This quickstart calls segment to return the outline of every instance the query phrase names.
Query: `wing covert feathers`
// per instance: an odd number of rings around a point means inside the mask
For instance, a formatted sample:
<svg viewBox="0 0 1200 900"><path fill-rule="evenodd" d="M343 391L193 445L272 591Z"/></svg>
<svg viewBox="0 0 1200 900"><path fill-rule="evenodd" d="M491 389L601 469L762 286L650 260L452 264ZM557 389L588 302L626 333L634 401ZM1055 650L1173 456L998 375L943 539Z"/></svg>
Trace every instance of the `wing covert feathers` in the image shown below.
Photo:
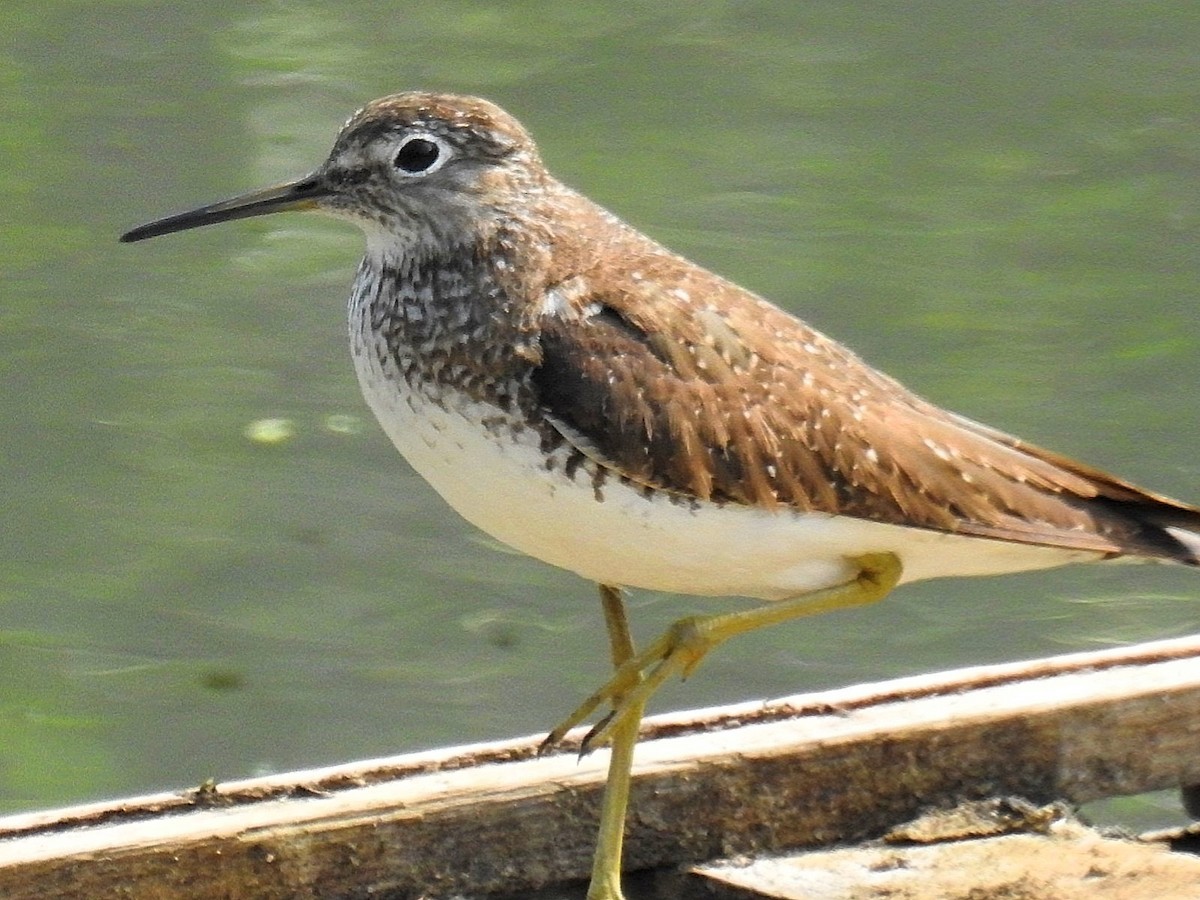
<svg viewBox="0 0 1200 900"><path fill-rule="evenodd" d="M540 360L532 379L542 411L580 450L632 482L693 500L822 512L1011 541L1196 563L1200 515L1195 509L938 408L866 365L853 353L765 301L709 273L689 267L673 278L670 269L679 259L665 253L638 261L661 271L606 272L602 283L618 285L601 295L589 288L593 281L577 275L538 321Z"/></svg>

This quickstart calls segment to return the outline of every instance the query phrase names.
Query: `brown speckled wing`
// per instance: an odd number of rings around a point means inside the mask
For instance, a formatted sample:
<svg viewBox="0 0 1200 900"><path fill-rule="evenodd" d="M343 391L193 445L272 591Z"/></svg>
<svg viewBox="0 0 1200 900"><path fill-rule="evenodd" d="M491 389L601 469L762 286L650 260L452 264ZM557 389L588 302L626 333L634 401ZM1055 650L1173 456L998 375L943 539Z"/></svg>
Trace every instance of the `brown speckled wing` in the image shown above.
<svg viewBox="0 0 1200 900"><path fill-rule="evenodd" d="M634 482L696 500L829 512L877 521L1050 546L1196 562L1192 552L1164 528L1200 529L1200 512L939 409L865 364L848 350L771 305L714 276L693 269L674 289L665 272L606 274L605 283L619 286L602 296L592 295L578 277L571 286L569 309L559 304L540 319L540 364L532 377L544 413L581 451Z"/></svg>

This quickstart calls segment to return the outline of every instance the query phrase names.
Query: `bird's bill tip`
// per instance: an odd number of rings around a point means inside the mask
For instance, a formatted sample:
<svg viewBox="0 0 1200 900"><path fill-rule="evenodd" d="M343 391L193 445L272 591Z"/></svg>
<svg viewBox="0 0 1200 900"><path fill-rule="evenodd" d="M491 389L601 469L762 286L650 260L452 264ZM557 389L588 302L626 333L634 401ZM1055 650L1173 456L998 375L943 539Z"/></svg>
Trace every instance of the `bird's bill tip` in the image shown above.
<svg viewBox="0 0 1200 900"><path fill-rule="evenodd" d="M317 176L308 176L158 219L131 229L120 236L120 242L135 242L167 234L232 220L270 214L278 212L316 209L321 199L331 192Z"/></svg>

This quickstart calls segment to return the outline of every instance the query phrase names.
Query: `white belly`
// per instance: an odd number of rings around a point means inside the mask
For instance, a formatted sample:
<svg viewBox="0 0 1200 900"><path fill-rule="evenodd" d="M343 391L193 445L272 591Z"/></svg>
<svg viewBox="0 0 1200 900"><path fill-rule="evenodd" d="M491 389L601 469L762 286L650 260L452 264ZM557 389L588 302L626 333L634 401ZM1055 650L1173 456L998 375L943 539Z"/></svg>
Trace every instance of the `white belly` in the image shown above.
<svg viewBox="0 0 1200 900"><path fill-rule="evenodd" d="M848 580L855 571L846 559L870 552L893 552L902 560L905 582L940 576L993 574L1044 568L1097 558L1098 554L1054 549L905 528L847 517L712 504L686 505L658 493L649 497L613 478L604 482L599 499L593 490L590 475L581 467L572 481L559 466L549 472L532 430L517 440L506 430L491 434L478 423L495 410L458 396L438 406L382 375L370 354L354 353L363 394L394 444L418 473L463 517L495 538L527 554L596 582L693 595L735 595L774 600Z"/></svg>

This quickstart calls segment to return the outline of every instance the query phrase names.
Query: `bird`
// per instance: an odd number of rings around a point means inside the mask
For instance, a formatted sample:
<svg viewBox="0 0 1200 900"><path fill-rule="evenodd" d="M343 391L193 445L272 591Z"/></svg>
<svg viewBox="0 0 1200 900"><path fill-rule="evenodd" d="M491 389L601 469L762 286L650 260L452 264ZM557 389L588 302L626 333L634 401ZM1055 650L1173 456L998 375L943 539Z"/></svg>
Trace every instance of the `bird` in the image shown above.
<svg viewBox="0 0 1200 900"><path fill-rule="evenodd" d="M1118 559L1200 565L1200 510L941 408L868 365L855 353L775 305L662 246L551 175L528 131L511 115L484 98L411 90L371 101L345 121L325 162L301 178L149 222L120 236L127 243L220 222L293 210L322 212L361 228L367 245L348 300L349 348L365 401L406 461L465 519L508 546L598 584L614 668L611 677L549 733L543 748L556 746L570 729L595 717L582 749L612 745L588 894L589 900L620 900L623 839L633 754L646 701L666 679L689 674L714 647L740 634L802 617L875 603L899 585L932 578L991 575ZM639 650L631 638L623 591L629 588L756 601L748 606L684 617Z"/></svg>

